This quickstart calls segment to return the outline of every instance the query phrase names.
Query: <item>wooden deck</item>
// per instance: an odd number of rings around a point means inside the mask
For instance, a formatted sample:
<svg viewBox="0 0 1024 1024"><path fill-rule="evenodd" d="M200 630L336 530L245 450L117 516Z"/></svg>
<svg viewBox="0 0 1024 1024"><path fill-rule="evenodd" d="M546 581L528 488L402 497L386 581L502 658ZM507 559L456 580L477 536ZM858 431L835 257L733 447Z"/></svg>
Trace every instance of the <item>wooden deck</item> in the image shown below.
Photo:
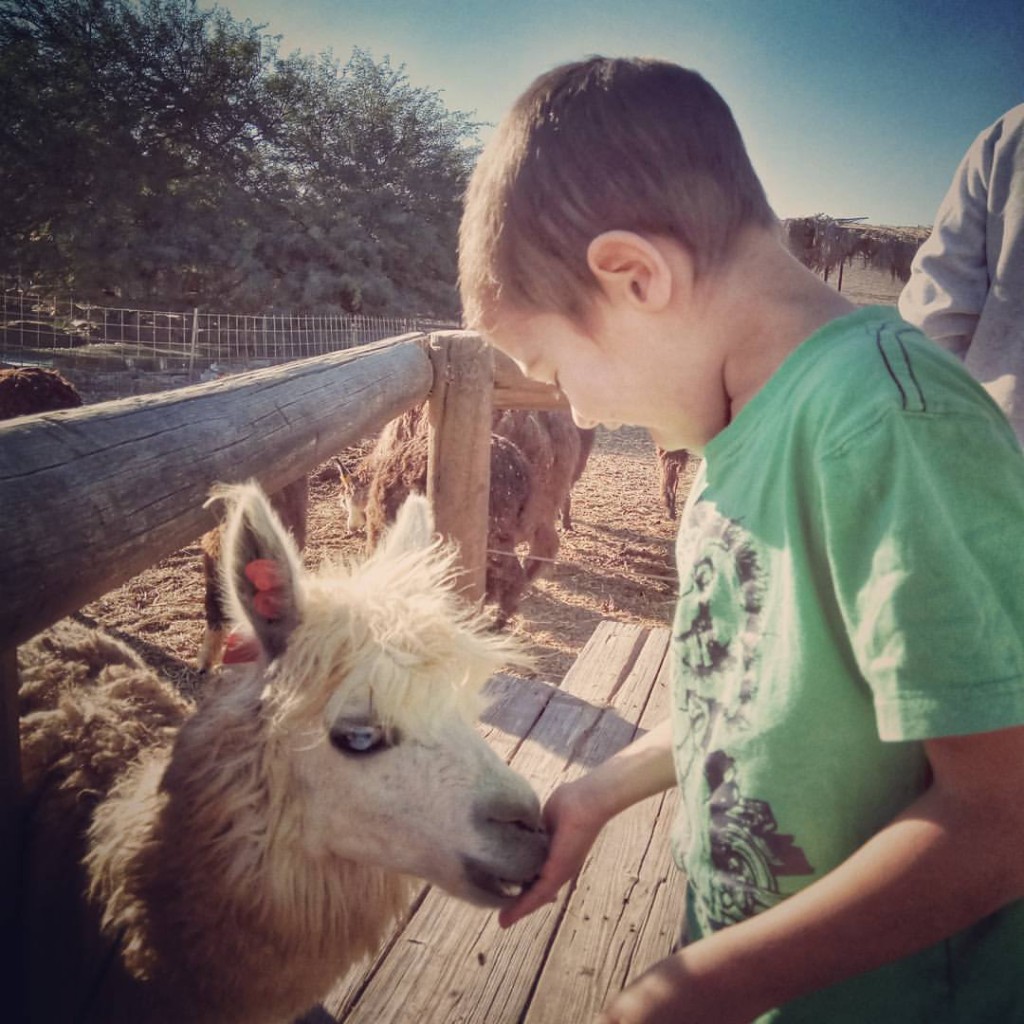
<svg viewBox="0 0 1024 1024"><path fill-rule="evenodd" d="M320 1006L305 1016L301 1024L564 1024L569 1006L574 1020L589 1020L610 995L672 949L682 922L683 879L670 860L668 837L676 801L674 792L645 801L615 819L599 839L575 887L566 887L559 900L508 930L498 929L495 913L465 905L428 886L421 892L407 921L395 931L376 958L355 968ZM653 630L607 621L600 624L560 686L501 676L491 682L491 702L481 726L495 749L545 797L557 786L601 762L669 714L668 629Z"/></svg>

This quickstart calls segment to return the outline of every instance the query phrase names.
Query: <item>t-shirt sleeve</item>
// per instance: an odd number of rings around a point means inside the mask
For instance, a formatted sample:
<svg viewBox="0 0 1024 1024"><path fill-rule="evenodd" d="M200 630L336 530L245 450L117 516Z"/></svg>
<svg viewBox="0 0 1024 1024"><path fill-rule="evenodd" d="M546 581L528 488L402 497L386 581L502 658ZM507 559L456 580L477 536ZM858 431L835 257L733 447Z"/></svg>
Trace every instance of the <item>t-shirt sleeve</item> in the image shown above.
<svg viewBox="0 0 1024 1024"><path fill-rule="evenodd" d="M981 415L888 411L867 429L821 461L820 476L829 577L853 656L872 693L882 740L915 740L988 731L1024 723L1024 459L1008 431Z"/></svg>

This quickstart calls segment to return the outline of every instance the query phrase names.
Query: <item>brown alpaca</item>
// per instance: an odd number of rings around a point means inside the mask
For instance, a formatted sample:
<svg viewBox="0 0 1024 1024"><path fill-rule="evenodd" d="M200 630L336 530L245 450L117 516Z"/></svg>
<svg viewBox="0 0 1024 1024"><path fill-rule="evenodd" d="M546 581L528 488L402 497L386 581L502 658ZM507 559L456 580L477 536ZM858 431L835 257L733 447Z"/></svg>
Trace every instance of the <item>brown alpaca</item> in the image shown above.
<svg viewBox="0 0 1024 1024"><path fill-rule="evenodd" d="M412 408L390 421L384 428L370 452L353 468L348 468L340 458L333 460L339 472L341 488L341 501L347 512L347 528L350 533L366 528L366 510L369 499L369 491L378 470L378 462L390 459L389 453L418 436L427 437L428 425L425 406L421 405ZM424 493L426 485L426 468L424 464L422 484L403 493Z"/></svg>
<svg viewBox="0 0 1024 1024"><path fill-rule="evenodd" d="M580 440L580 450L576 468L573 475L569 491L562 507L561 517L563 529L570 532L573 528L571 513L571 491L582 475L588 462L596 437L596 428L578 428Z"/></svg>
<svg viewBox="0 0 1024 1024"><path fill-rule="evenodd" d="M576 427L569 413L557 411L506 410L495 417L494 432L511 440L522 452L530 468L531 479L530 496L525 516L526 526L524 539L530 547L525 567L527 582L550 570L558 553L561 542L555 525L559 518L572 520L568 507L572 487L583 471L586 461L582 454L583 446L580 429Z"/></svg>
<svg viewBox="0 0 1024 1024"><path fill-rule="evenodd" d="M489 509L486 600L499 605L495 624L501 626L517 611L522 592L531 580L551 566L561 544L554 524L560 515L571 523L569 500L570 490L584 469L594 433L578 429L567 412L506 411L495 415L491 443L491 485ZM368 546L371 550L383 526L392 519L396 508L408 494L426 491L428 422L421 405L390 423L366 458L352 472L342 472L342 500L347 504L350 530L366 525ZM522 542L530 547L524 567L515 548Z"/></svg>
<svg viewBox="0 0 1024 1024"><path fill-rule="evenodd" d="M659 464L659 476L662 499L670 519L676 519L676 503L677 493L680 476L685 470L691 458L690 453L684 449L669 451L656 447Z"/></svg>
<svg viewBox="0 0 1024 1024"><path fill-rule="evenodd" d="M527 580L516 550L517 543L526 539L525 515L531 491L529 466L518 448L506 438L492 434L490 453L490 473L485 600L498 606L494 624L501 627L516 611ZM368 550L373 550L387 525L393 521L399 508L410 494L425 494L427 483L428 444L427 422L425 416L415 422L412 434L407 431L408 422L384 433L373 450L356 472L365 480L365 504L363 508ZM357 492L353 489L347 492L350 523L358 515Z"/></svg>
<svg viewBox="0 0 1024 1024"><path fill-rule="evenodd" d="M39 367L10 367L0 369L0 420L50 411L81 406L83 401L74 386L57 371Z"/></svg>
<svg viewBox="0 0 1024 1024"><path fill-rule="evenodd" d="M67 846L66 831L77 825L87 880L87 906L118 941L119 980L105 995L102 1019L121 1021L271 1024L290 1021L314 1005L354 961L375 949L411 896L410 875L424 878L463 899L489 906L506 904L534 877L547 853L536 796L473 729L479 687L514 652L449 590L453 554L436 543L426 500L411 498L372 558L356 569L328 565L315 575L305 573L293 542L257 488L251 485L222 491L230 509L221 563L229 606L257 660L234 666L194 711L122 644L67 621L19 650L23 702L22 739L30 835L27 921L40 920L32 901L46 885L33 854ZM41 922L44 939L29 952L46 960L46 941L64 922ZM59 1019L80 1019L80 1008Z"/></svg>

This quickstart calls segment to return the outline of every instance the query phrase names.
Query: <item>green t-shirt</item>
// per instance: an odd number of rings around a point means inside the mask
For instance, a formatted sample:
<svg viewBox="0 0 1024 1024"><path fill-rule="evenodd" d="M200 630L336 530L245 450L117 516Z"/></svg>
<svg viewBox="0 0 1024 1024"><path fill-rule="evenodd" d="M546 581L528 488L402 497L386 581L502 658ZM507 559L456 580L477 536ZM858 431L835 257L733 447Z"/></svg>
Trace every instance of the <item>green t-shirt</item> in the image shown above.
<svg viewBox="0 0 1024 1024"><path fill-rule="evenodd" d="M675 756L683 801L672 844L690 883L689 938L695 938L767 909L838 865L922 792L929 776L922 740L1024 724L1024 457L1004 416L959 364L887 308L868 308L827 325L801 345L708 448L676 541L681 590L673 633L676 666L674 710ZM763 1019L790 1022L1024 1022L1024 904L1014 904L958 936L905 960L790 1004Z"/></svg>

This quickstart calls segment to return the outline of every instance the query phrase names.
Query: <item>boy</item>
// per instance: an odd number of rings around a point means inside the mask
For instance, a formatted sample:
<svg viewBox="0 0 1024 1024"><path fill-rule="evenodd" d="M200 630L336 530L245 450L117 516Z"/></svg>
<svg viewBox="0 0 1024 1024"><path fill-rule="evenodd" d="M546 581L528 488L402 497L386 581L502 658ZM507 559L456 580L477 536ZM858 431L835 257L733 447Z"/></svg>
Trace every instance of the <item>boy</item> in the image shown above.
<svg viewBox="0 0 1024 1024"><path fill-rule="evenodd" d="M505 927L544 903L577 873L602 825L630 804L678 783L683 811L672 843L689 882L684 945L611 1000L601 1024L779 1021L842 1022L1024 1021L1024 647L1024 462L1005 418L954 360L885 308L856 309L787 254L728 107L702 77L668 63L596 58L559 68L539 78L507 115L480 160L467 194L460 243L461 288L467 320L534 377L560 386L581 424L629 422L647 427L660 446L703 451L705 462L679 529L673 718L584 777L555 791L544 808L553 846L538 883L501 917Z"/></svg>

